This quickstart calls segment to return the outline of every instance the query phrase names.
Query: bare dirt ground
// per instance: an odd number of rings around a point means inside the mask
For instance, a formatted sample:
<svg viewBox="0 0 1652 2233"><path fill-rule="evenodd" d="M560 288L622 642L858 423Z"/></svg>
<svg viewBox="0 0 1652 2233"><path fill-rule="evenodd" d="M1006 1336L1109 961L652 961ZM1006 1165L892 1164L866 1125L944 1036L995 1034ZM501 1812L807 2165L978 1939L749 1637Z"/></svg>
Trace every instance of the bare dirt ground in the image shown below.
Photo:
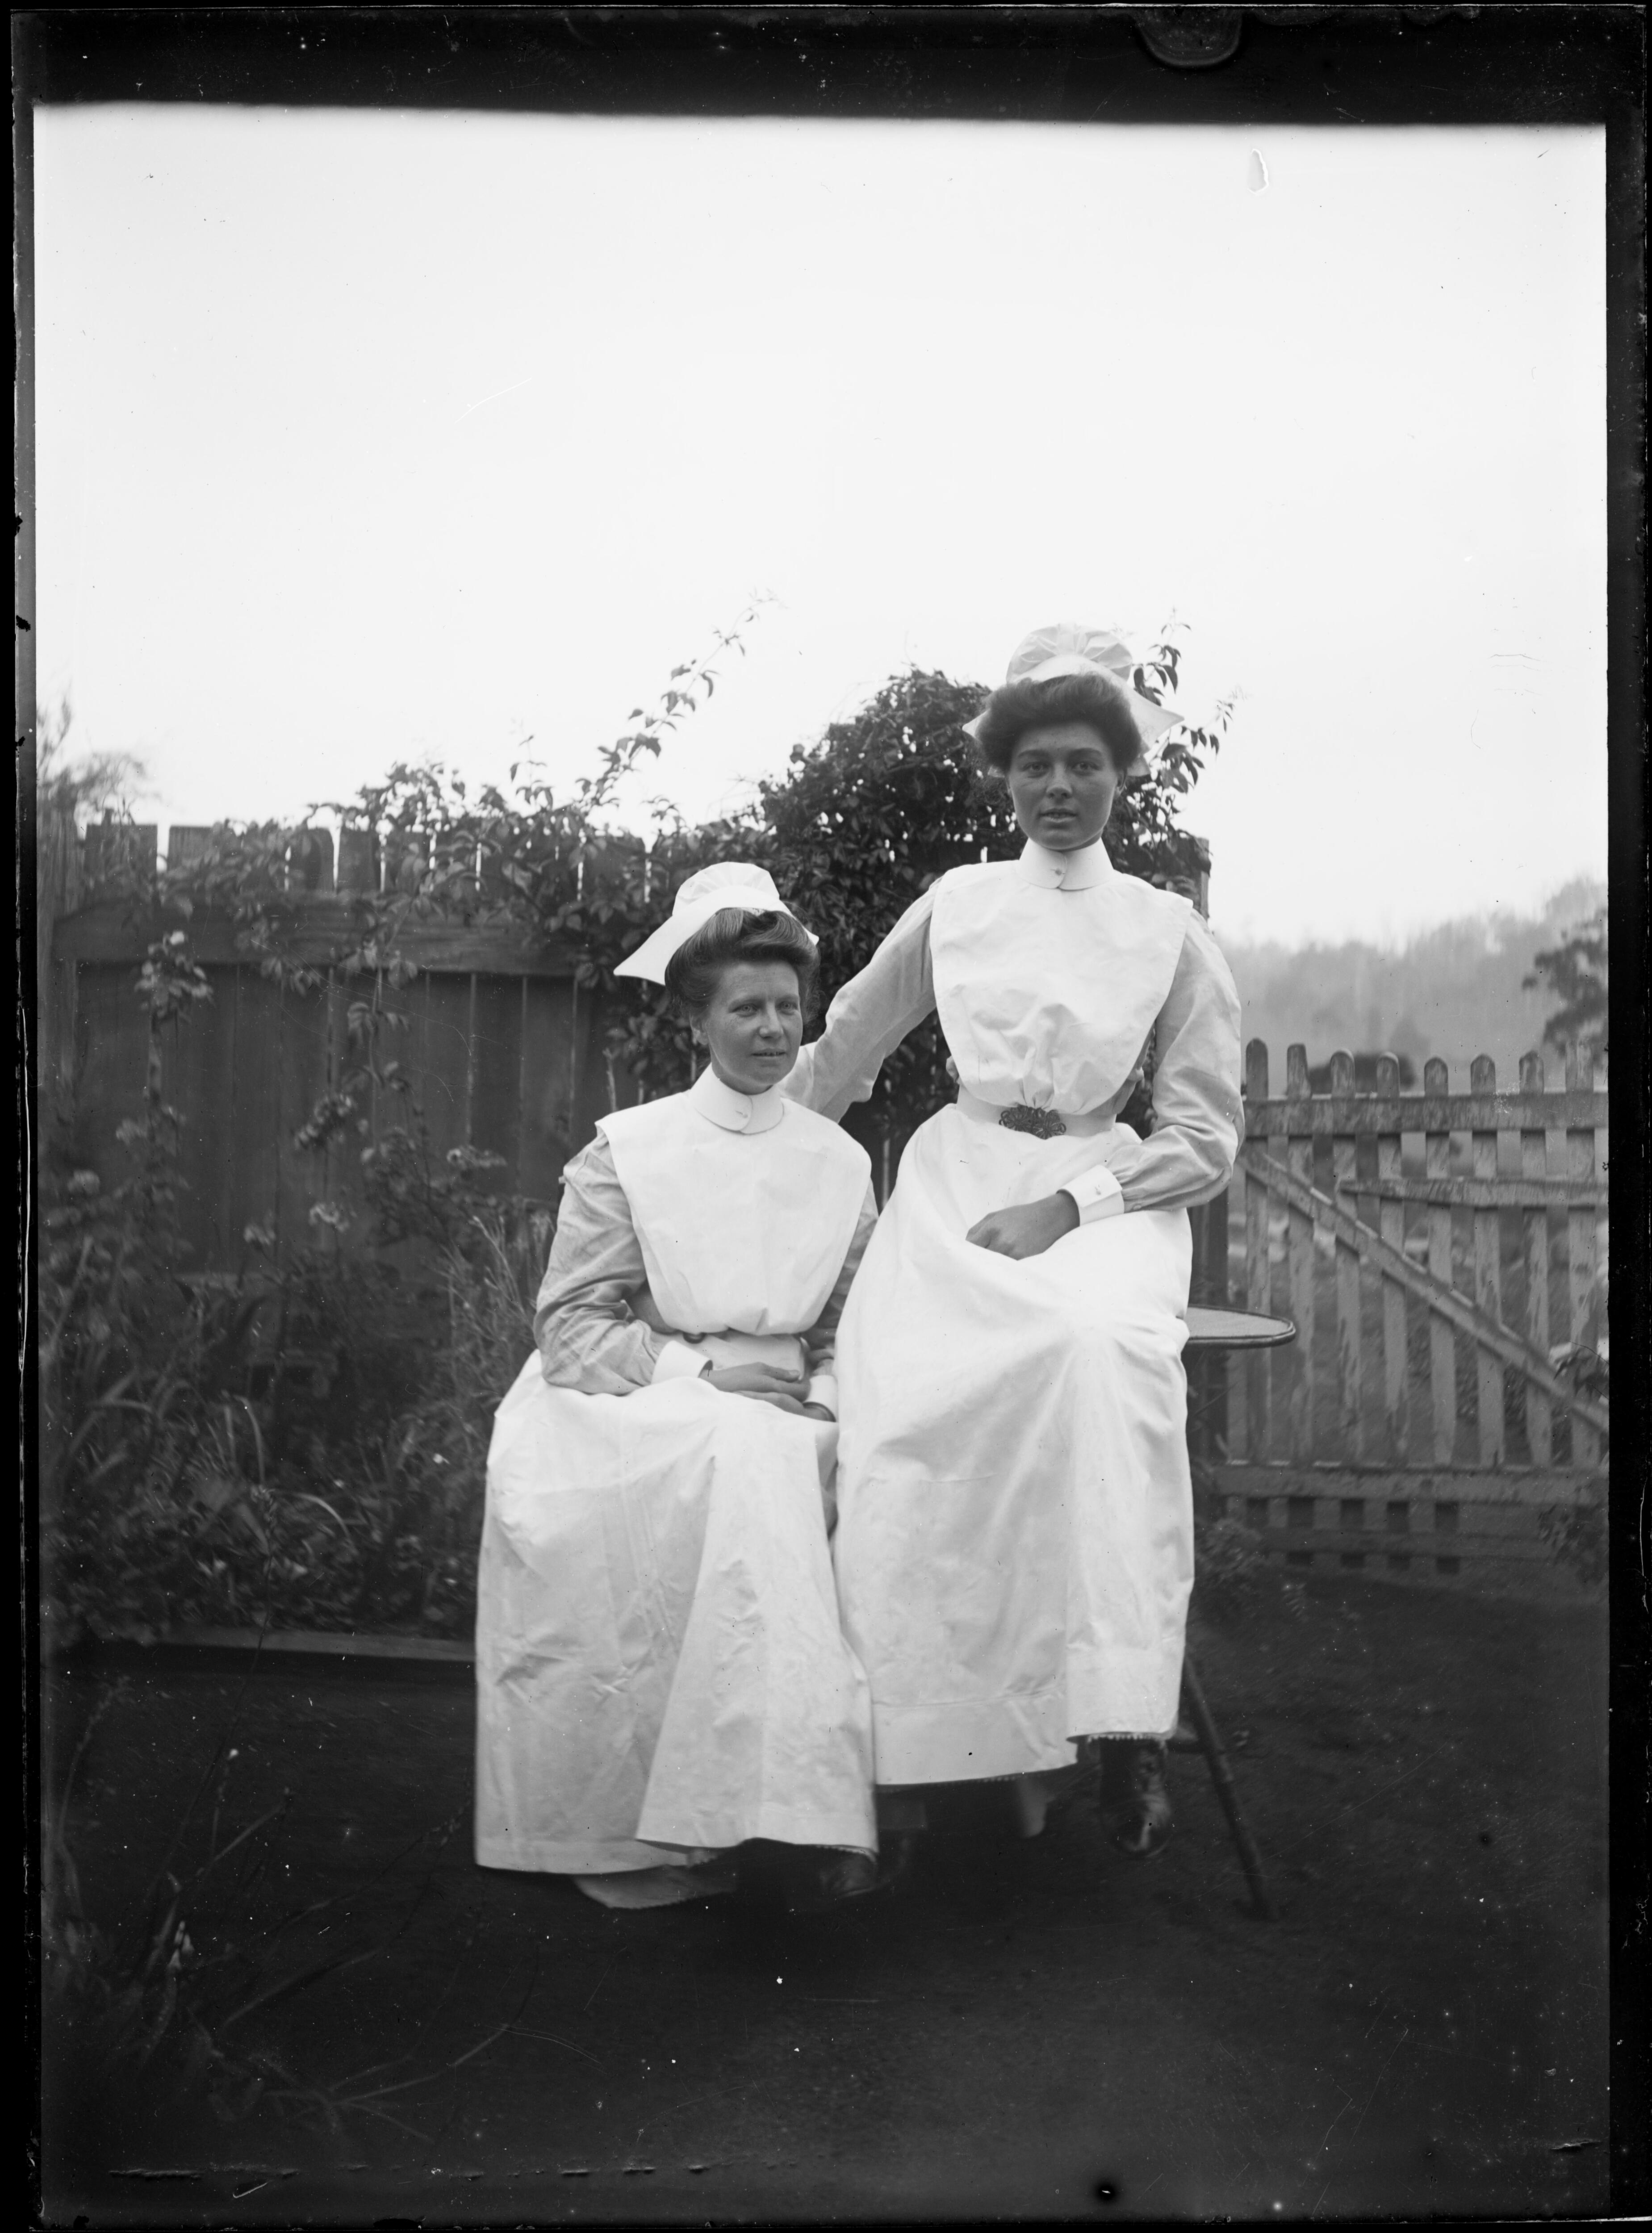
<svg viewBox="0 0 1652 2233"><path fill-rule="evenodd" d="M469 1679L268 1661L254 1673L156 1660L120 1690L92 1735L68 1813L87 1914L109 1931L140 1911L166 1847L234 1711L220 1843L291 1791L256 1884L201 1891L189 1926L197 1956L256 1943L257 1994L288 1986L223 2031L222 2045L286 2072L239 2121L220 2122L201 2100L158 2109L141 2084L47 2061L44 2214L53 2224L448 2223L586 2221L1594 2214L1606 2203L1605 1622L1591 1605L1499 1601L1316 1576L1299 1593L1272 1590L1241 1625L1196 1631L1200 1663L1281 1907L1277 1923L1255 1919L1200 1758L1175 1757L1179 1833L1162 1859L1133 1865L1107 1849L1087 1794L1032 1842L1015 1838L991 1787L953 1798L903 1892L805 1921L731 1902L628 1916L599 1909L562 1884L478 1870L469 1858ZM61 1672L49 1683L49 1764L57 1774L117 1670L107 1663Z"/></svg>

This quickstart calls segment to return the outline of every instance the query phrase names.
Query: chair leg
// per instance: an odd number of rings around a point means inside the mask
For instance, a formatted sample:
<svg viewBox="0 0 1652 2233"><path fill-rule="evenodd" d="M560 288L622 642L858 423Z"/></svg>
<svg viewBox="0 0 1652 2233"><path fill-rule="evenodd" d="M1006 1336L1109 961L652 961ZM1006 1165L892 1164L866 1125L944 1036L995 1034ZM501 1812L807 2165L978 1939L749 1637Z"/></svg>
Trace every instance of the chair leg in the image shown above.
<svg viewBox="0 0 1652 2233"><path fill-rule="evenodd" d="M1204 1694L1192 1656L1184 1651L1182 1682L1184 1696L1219 1801L1232 1833L1258 1916L1265 1920L1277 1920L1277 1911L1263 1869L1259 1852L1243 1816L1231 1767Z"/></svg>

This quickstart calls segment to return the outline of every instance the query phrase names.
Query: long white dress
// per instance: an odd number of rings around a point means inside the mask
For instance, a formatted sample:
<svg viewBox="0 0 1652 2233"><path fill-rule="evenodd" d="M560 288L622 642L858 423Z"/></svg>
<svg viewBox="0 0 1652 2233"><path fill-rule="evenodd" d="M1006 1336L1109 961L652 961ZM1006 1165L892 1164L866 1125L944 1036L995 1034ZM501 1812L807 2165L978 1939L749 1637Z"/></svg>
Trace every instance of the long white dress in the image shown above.
<svg viewBox="0 0 1652 2233"><path fill-rule="evenodd" d="M833 1124L778 1096L735 1094L708 1071L690 1092L604 1117L597 1140L569 1166L558 1232L536 1317L537 1351L498 1409L490 1452L477 1616L478 1738L475 1854L485 1865L601 1878L623 1872L681 1872L754 1838L874 1852L869 1704L864 1676L839 1624L828 1538L837 1427L715 1389L699 1376L709 1353L808 1357L810 1399L836 1408L829 1359L836 1322L875 1218L865 1153Z"/></svg>
<svg viewBox="0 0 1652 2233"><path fill-rule="evenodd" d="M835 1560L845 1631L871 1682L877 1779L883 1787L1035 1774L1069 1766L1080 1735L1164 1736L1174 1728L1193 1559L1183 1347L1191 1254L1187 1206L1218 1194L1232 1169L1242 1125L1238 999L1226 965L1188 902L1115 871L1100 843L1066 856L1030 843L1018 861L952 870L902 916L866 970L843 990L783 1090L832 1116L868 1093L882 1059L926 1014L937 1010L961 1090L914 1134L849 1300L837 1346L842 1404ZM990 1212L1061 1190L1072 1194L1082 1222L1043 1254L1016 1261L966 1241L968 1228ZM1146 1141L1114 1118L1153 1033L1154 1130ZM1062 1115L1067 1131L1044 1139L997 1121L1011 1103Z"/></svg>

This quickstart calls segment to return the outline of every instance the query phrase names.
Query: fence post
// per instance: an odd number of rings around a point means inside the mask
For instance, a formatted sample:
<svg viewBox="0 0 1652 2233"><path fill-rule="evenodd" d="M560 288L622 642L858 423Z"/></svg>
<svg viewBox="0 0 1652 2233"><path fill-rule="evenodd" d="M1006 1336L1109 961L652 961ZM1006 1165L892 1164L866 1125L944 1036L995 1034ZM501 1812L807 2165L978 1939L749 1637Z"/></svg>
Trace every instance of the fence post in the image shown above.
<svg viewBox="0 0 1652 2233"><path fill-rule="evenodd" d="M48 796L40 802L36 845L36 965L37 970L36 1080L42 1095L49 1087L67 1090L73 1079L77 966L73 961L59 960L53 950L57 920L75 911L81 903L81 843L71 812Z"/></svg>
<svg viewBox="0 0 1652 2233"><path fill-rule="evenodd" d="M385 849L385 889L413 894L419 892L429 870L431 860L431 842L429 833L420 829L387 832Z"/></svg>
<svg viewBox="0 0 1652 2233"><path fill-rule="evenodd" d="M1362 1304L1359 1254L1338 1241L1335 1255L1338 1358L1338 1401L1341 1449L1344 1463L1357 1464L1364 1455ZM1332 1135L1333 1186L1338 1195L1357 1178L1355 1133L1338 1130ZM1355 1091L1355 1071L1352 1054L1340 1049L1331 1056L1330 1086L1333 1101L1350 1102ZM1358 1216L1358 1199L1351 1195L1345 1205L1353 1215Z"/></svg>
<svg viewBox="0 0 1652 2233"><path fill-rule="evenodd" d="M1247 1309L1266 1315L1272 1311L1271 1219L1272 1198L1263 1185L1251 1181L1245 1190L1245 1221ZM1272 1458L1272 1353L1263 1351L1236 1361L1246 1377L1245 1412L1250 1458L1258 1463ZM1259 1038L1249 1042L1245 1054L1245 1096L1253 1109L1269 1099L1269 1060L1266 1043ZM1272 1142L1264 1140L1264 1153L1272 1152Z"/></svg>
<svg viewBox="0 0 1652 2233"><path fill-rule="evenodd" d="M1250 1409L1248 1400L1248 1376L1242 1351L1230 1352L1226 1363L1227 1383L1227 1454L1230 1462L1246 1462L1252 1456ZM1241 1236L1248 1231L1248 1192L1242 1153L1236 1161L1226 1200L1230 1218L1235 1221Z"/></svg>
<svg viewBox="0 0 1652 2233"><path fill-rule="evenodd" d="M1434 1461L1438 1465L1450 1465L1454 1454L1456 1414L1454 1333L1449 1323L1431 1312L1429 1329ZM1449 1205L1431 1205L1428 1209L1428 1269L1434 1277L1448 1286L1453 1284L1453 1216ZM1430 1131L1425 1134L1426 1175L1444 1178L1450 1175L1450 1131ZM1425 1062L1424 1097L1443 1099L1449 1092L1448 1065L1438 1058Z"/></svg>
<svg viewBox="0 0 1652 2233"><path fill-rule="evenodd" d="M158 856L158 825L124 823L107 813L101 822L89 825L85 833L81 860L81 890L89 897L98 896L88 888L127 876L142 885L155 876Z"/></svg>
<svg viewBox="0 0 1652 2233"><path fill-rule="evenodd" d="M1482 1467L1499 1468L1505 1460L1505 1370L1500 1360L1482 1347L1477 1347L1476 1362L1479 1461ZM1500 1214L1497 1208L1475 1208L1473 1217L1476 1307L1498 1324L1502 1324ZM1476 1179L1495 1181L1498 1174L1499 1143L1497 1130L1475 1128L1471 1136L1473 1174ZM1471 1094L1490 1099L1496 1092L1495 1064L1491 1058L1481 1054L1471 1061Z"/></svg>
<svg viewBox="0 0 1652 2233"><path fill-rule="evenodd" d="M340 895L376 895L379 889L380 859L374 835L371 829L346 824L341 828L336 884Z"/></svg>
<svg viewBox="0 0 1652 2233"><path fill-rule="evenodd" d="M1382 1282L1385 1443L1389 1462L1400 1467L1407 1463L1409 1441L1408 1370L1406 1293L1397 1281L1385 1277ZM1396 1182L1402 1176L1402 1142L1398 1130L1377 1134L1377 1174L1379 1182ZM1402 1200L1382 1200L1379 1204L1379 1231L1384 1242L1403 1254L1405 1239L1405 1205ZM1378 1056L1375 1086L1379 1101L1397 1100L1400 1090L1399 1064L1394 1053Z"/></svg>
<svg viewBox="0 0 1652 2233"><path fill-rule="evenodd" d="M213 833L211 825L172 825L168 831L166 856L168 870L175 870L200 857L209 849Z"/></svg>
<svg viewBox="0 0 1652 2233"><path fill-rule="evenodd" d="M307 825L294 831L288 858L288 882L290 891L322 896L331 895L335 886L334 849L331 834L326 829Z"/></svg>
<svg viewBox="0 0 1652 2233"><path fill-rule="evenodd" d="M1525 1262L1526 1289L1526 1337L1532 1346L1546 1358L1550 1349L1550 1244L1548 1208L1539 1205L1524 1212ZM1525 1414L1531 1464L1545 1468L1552 1463L1552 1411L1548 1396L1527 1380L1525 1390ZM1522 1177L1540 1182L1547 1174L1547 1131L1540 1126L1523 1130L1520 1137ZM1526 1097L1545 1092L1545 1067L1541 1054L1532 1051L1522 1058L1519 1071L1520 1092Z"/></svg>
<svg viewBox="0 0 1652 2233"><path fill-rule="evenodd" d="M1287 1214L1287 1263L1291 1315L1298 1331L1292 1354L1295 1365L1289 1409L1290 1455L1293 1463L1308 1466L1313 1460L1315 1390L1315 1242L1312 1218L1292 1205ZM1286 1101L1304 1103L1311 1097L1305 1046L1297 1043L1287 1048ZM1314 1182L1312 1133L1286 1137L1286 1161L1291 1174L1309 1187Z"/></svg>
<svg viewBox="0 0 1652 2233"><path fill-rule="evenodd" d="M1592 1347L1597 1340L1595 1280L1597 1262L1596 1208L1572 1208L1568 1214L1569 1338L1575 1345ZM1591 1128L1569 1128L1567 1134L1567 1177L1581 1188L1591 1188L1595 1175L1595 1136ZM1571 1461L1574 1467L1594 1467L1599 1463L1599 1436L1574 1413L1571 1416ZM1568 1090L1586 1093L1593 1090L1593 1053L1587 1045L1574 1045L1567 1056L1566 1076Z"/></svg>

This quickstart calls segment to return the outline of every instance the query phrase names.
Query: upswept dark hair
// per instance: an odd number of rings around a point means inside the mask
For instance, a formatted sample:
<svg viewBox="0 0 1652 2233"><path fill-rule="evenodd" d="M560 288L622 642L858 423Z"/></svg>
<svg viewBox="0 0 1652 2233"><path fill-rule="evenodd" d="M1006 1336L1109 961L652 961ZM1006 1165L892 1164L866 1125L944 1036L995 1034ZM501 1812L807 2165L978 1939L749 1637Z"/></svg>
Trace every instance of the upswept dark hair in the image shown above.
<svg viewBox="0 0 1652 2233"><path fill-rule="evenodd" d="M994 691L976 737L976 750L983 769L1001 775L1007 773L1017 744L1028 729L1047 725L1081 721L1093 728L1105 744L1116 772L1122 777L1141 757L1142 743L1124 686L1099 674L1078 674L1036 680L1022 679Z"/></svg>
<svg viewBox="0 0 1652 2233"><path fill-rule="evenodd" d="M816 1009L818 972L816 949L797 920L784 910L752 911L732 906L719 910L678 948L665 966L665 986L673 1012L681 1021L697 1021L712 999L725 969L732 963L784 962L795 968L804 1020L811 1019Z"/></svg>

